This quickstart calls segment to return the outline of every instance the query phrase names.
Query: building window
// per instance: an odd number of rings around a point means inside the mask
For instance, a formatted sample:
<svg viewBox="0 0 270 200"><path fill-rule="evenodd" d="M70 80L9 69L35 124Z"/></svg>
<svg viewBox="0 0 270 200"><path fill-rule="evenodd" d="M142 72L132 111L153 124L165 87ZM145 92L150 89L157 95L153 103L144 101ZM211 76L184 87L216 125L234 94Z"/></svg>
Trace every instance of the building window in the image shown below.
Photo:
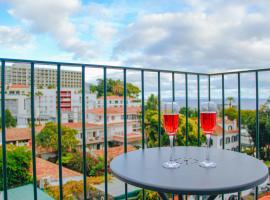
<svg viewBox="0 0 270 200"><path fill-rule="evenodd" d="M228 130L232 130L232 126L230 124L228 127Z"/></svg>
<svg viewBox="0 0 270 200"><path fill-rule="evenodd" d="M230 137L226 137L226 144L230 143Z"/></svg>
<svg viewBox="0 0 270 200"><path fill-rule="evenodd" d="M114 120L115 120L115 116L112 116L111 119Z"/></svg>

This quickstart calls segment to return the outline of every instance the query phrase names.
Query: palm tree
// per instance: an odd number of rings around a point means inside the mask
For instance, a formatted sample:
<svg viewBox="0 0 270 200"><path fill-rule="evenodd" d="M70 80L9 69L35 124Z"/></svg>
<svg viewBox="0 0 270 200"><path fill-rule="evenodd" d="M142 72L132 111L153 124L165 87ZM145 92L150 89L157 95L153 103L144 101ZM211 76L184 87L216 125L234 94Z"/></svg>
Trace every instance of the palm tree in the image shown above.
<svg viewBox="0 0 270 200"><path fill-rule="evenodd" d="M235 101L233 97L227 97L226 100L227 101L229 102L229 106L231 109L232 105L232 101L233 103Z"/></svg>
<svg viewBox="0 0 270 200"><path fill-rule="evenodd" d="M36 92L35 95L36 96L38 97L39 109L39 117L38 115L39 126L41 124L40 115L40 108L41 108L40 104L41 100L41 96L43 96L43 94L40 90Z"/></svg>

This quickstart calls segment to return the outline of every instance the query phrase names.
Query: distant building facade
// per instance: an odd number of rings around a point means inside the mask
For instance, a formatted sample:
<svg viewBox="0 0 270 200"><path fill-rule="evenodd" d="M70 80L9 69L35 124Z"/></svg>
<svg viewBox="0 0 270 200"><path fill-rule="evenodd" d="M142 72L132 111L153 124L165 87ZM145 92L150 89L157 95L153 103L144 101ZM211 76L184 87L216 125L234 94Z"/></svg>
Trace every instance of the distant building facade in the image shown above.
<svg viewBox="0 0 270 200"><path fill-rule="evenodd" d="M11 85L17 84L30 86L31 80L31 70L30 65L24 64L14 64L11 66L7 66L6 69L6 84ZM56 87L57 79L57 70L52 68L43 68L35 67L35 86L38 87L43 88L52 87ZM81 88L82 74L80 71L61 70L61 87L64 88Z"/></svg>
<svg viewBox="0 0 270 200"><path fill-rule="evenodd" d="M224 141L225 145L225 149L229 150L238 151L239 132L238 131L237 121L236 120L232 121L227 118L227 115L225 118L225 125L224 129L225 135ZM217 124L214 132L211 138L212 138L212 143L213 147L220 148L222 148L223 142L223 136L222 119L220 118L217 119Z"/></svg>

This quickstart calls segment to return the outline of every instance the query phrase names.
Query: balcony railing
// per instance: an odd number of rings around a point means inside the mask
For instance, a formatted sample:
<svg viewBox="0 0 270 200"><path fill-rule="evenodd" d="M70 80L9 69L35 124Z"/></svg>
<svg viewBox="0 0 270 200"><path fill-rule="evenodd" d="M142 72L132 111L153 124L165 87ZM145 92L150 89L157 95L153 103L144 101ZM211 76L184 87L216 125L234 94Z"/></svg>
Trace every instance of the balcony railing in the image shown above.
<svg viewBox="0 0 270 200"><path fill-rule="evenodd" d="M200 81L202 76L208 79L208 99L211 100L211 77L221 77L222 104L221 108L222 112L222 147L225 148L225 89L224 78L226 75L235 74L237 77L238 120L237 118L238 128L238 151L241 151L241 75L245 73L254 74L255 80L256 102L256 139L255 143L256 149L256 157L259 158L259 151L260 147L259 140L260 135L259 118L259 72L270 71L270 68L264 69L257 69L210 74L206 73L199 73L167 70L148 68L137 68L117 66L97 65L81 63L51 62L47 61L12 59L0 58L1 62L1 100L2 150L2 159L3 167L2 171L3 185L3 199L8 200L8 182L6 148L5 98L6 70L6 63L20 63L29 64L31 68L31 93L31 118L32 160L34 200L38 199L36 169L36 146L35 139L36 133L35 120L35 94L36 90L35 81L35 73L36 65L47 65L56 66L57 70L57 107L56 105L57 113L58 147L59 196L59 199L63 199L63 182L62 159L61 120L61 89L61 69L63 66L68 67L75 67L80 69L82 73L81 83L82 91L82 143L83 165L83 193L84 199L87 199L87 189L86 158L87 154L86 149L86 122L85 95L86 91L85 84L86 80L85 71L86 68L100 68L103 72L103 80L107 80L108 69L113 69L122 70L123 74L124 93L123 100L123 104L124 116L123 120L124 128L124 152L127 152L127 80L127 71L136 71L140 73L141 79L141 136L142 138L141 147L145 149L145 72L152 72L157 74L158 90L158 146L161 146L161 74L166 73L171 74L172 86L172 100L175 100L175 78L176 74L182 74L185 78L185 107L189 108L188 89L188 75L196 76L197 80L197 94L198 130L197 145L201 146L200 135L200 105L201 101L200 92ZM107 81L104 81L104 86L103 90L104 95L103 104L104 109L103 118L104 142L103 140L104 150L104 183L105 187L104 194L104 198L108 200L108 183L109 179L108 170L108 143L107 102ZM186 122L185 137L188 138L189 130L188 131L189 119L188 110L187 108L185 114ZM128 187L125 183L125 197L128 198ZM258 198L258 188L254 197ZM188 145L188 140L187 138L184 145Z"/></svg>

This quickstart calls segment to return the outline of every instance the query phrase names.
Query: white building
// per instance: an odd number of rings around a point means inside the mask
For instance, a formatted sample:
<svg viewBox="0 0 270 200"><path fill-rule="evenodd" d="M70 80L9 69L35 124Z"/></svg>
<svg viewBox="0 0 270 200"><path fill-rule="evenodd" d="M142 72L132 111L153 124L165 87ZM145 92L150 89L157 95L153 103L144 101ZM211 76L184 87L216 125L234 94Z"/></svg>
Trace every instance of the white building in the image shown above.
<svg viewBox="0 0 270 200"><path fill-rule="evenodd" d="M31 99L30 90L29 86L16 84L17 85L8 85L6 90L5 103L6 109L10 110L12 114L17 120L17 127L28 127L31 117ZM35 89L35 114L36 122L43 124L49 121L56 121L57 117L57 89ZM79 89L70 88L66 88L61 90L60 96L61 106L61 119L63 123L72 122L77 122L81 121L82 111L82 95ZM85 95L85 108L86 110L94 108L96 104L96 95L87 93Z"/></svg>
<svg viewBox="0 0 270 200"><path fill-rule="evenodd" d="M124 97L122 96L107 96L107 107L123 107L124 105ZM141 105L139 100L137 99L132 98L128 97L127 96L127 101L126 99L127 105L128 107L133 106L139 106ZM99 108L103 108L104 106L104 97L100 97L97 99L97 103L96 107Z"/></svg>
<svg viewBox="0 0 270 200"><path fill-rule="evenodd" d="M238 147L239 135L238 131L237 122L236 120L232 121L225 117L225 149L229 150L238 151ZM222 134L223 132L222 123L222 119L218 118L217 121L217 125L213 135L212 136L212 142L213 147L220 148L222 148L223 140Z"/></svg>
<svg viewBox="0 0 270 200"><path fill-rule="evenodd" d="M18 63L20 64L14 64L11 66L7 66L6 69L6 83L9 84L18 84L30 86L31 78L31 70L30 65L24 64ZM56 87L57 79L57 72L56 68L45 68L35 67L35 86L40 87L46 88L49 87ZM81 88L82 76L81 72L79 71L74 71L61 69L61 87L66 88Z"/></svg>

